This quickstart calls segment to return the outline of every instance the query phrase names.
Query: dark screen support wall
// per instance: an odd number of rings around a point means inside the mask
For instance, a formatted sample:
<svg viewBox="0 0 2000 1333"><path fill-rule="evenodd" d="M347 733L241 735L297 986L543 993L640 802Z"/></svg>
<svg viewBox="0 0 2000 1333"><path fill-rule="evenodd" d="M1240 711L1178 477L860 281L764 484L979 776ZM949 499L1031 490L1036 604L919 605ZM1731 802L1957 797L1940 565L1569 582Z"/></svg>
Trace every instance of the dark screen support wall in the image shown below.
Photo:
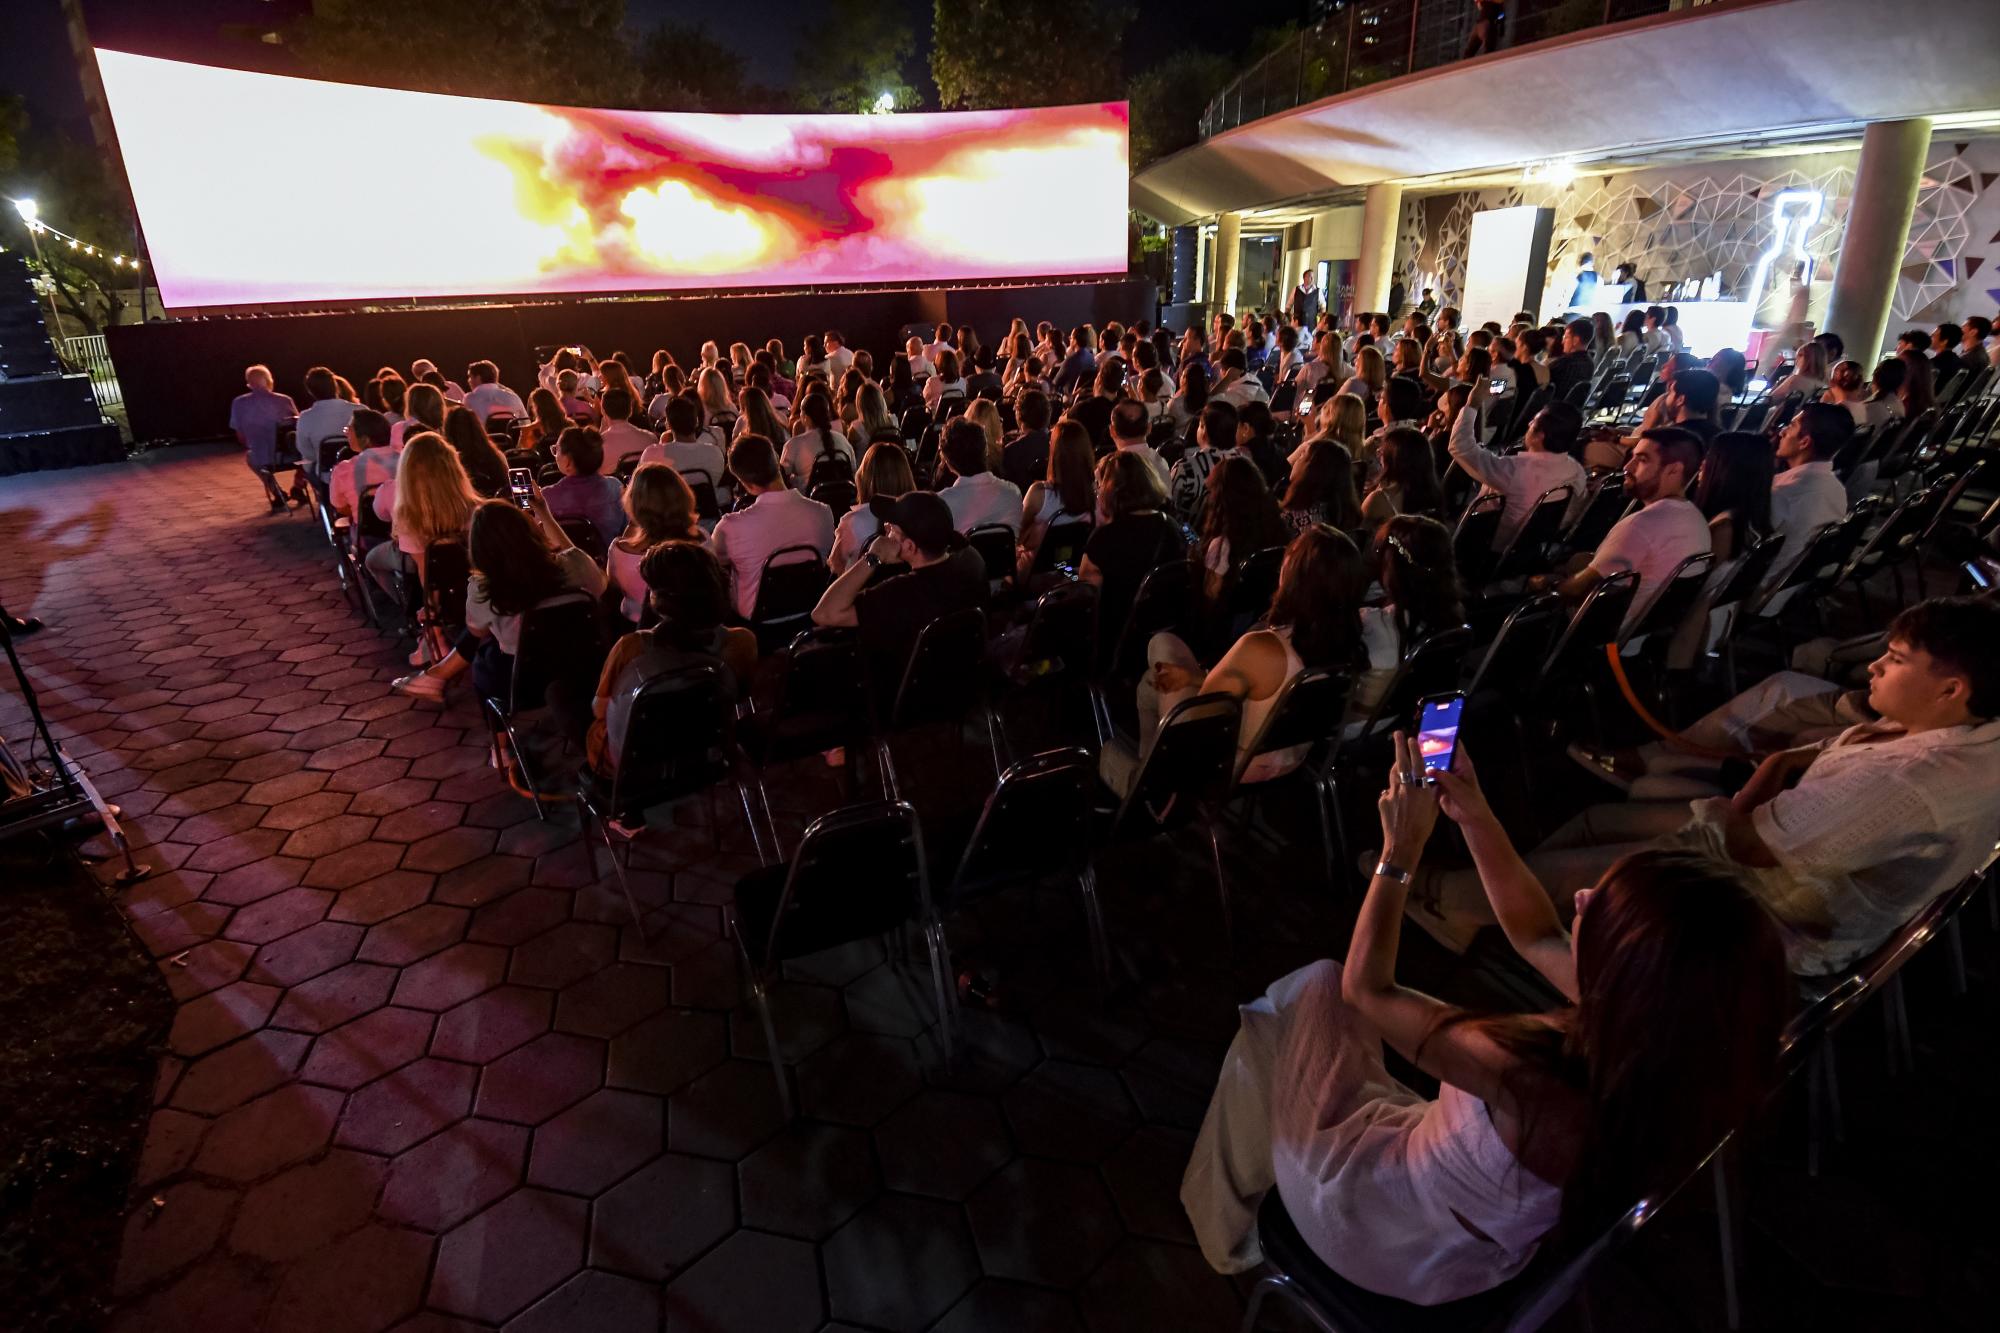
<svg viewBox="0 0 2000 1333"><path fill-rule="evenodd" d="M581 342L601 356L623 349L643 371L655 349L666 348L683 366L695 362L702 341L747 342L756 348L775 335L795 357L805 335L839 328L851 347L869 349L883 365L909 325L970 324L990 348L1014 316L1068 326L1155 318L1155 287L1143 278L1039 286L677 298L206 319L112 327L107 338L136 441L209 439L226 435L229 403L242 389L242 370L255 362L270 366L280 391L302 399L304 372L324 363L359 386L385 364L408 376L411 361L427 357L457 381L470 361L488 358L500 366L503 382L525 395L534 385L536 347Z"/></svg>

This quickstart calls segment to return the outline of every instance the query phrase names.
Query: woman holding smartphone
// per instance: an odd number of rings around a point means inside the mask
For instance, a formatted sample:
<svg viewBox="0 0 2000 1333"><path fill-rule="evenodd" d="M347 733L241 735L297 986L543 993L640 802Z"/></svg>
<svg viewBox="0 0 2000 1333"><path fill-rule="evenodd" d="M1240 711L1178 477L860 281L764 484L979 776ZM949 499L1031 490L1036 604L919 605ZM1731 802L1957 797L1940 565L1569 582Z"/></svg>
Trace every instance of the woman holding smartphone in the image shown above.
<svg viewBox="0 0 2000 1333"><path fill-rule="evenodd" d="M1180 1192L1205 1256L1221 1272L1242 1272L1261 1260L1256 1209L1272 1186L1313 1253L1349 1282L1399 1300L1434 1306L1492 1290L1521 1272L1547 1240L1573 1252L1638 1200L1675 1184L1757 1107L1769 1086L1792 993L1776 926L1725 866L1683 853L1650 850L1623 859L1579 899L1568 931L1488 809L1466 754L1428 786L1415 742L1398 732L1395 763L1379 805L1383 842L1344 964L1323 960L1280 979L1243 1013ZM1568 1002L1563 1008L1537 1015L1469 1013L1397 982L1396 964L1406 891L1441 810L1459 824L1508 941ZM1383 1065L1384 1041L1441 1085L1434 1099L1400 1085Z"/></svg>

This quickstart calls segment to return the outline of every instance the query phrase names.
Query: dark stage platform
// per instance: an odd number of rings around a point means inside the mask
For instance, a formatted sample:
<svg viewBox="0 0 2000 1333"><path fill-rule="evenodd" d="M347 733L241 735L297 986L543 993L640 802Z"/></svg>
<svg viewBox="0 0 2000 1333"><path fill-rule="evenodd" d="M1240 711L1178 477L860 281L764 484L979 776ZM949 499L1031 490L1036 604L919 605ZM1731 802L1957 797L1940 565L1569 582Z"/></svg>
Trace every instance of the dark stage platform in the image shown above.
<svg viewBox="0 0 2000 1333"><path fill-rule="evenodd" d="M324 363L360 385L386 364L406 373L412 360L428 357L456 380L471 360L491 359L500 366L504 383L524 393L533 386L536 347L580 341L601 355L623 349L642 365L661 347L687 365L705 340L761 344L775 336L796 356L803 336L838 327L852 345L882 356L898 346L905 325L970 324L990 346L1015 316L1064 326L1153 317L1157 287L1150 279L1138 277L1036 285L568 301L532 304L213 318L115 327L107 333L135 440L213 439L225 434L229 400L242 391L241 369L256 362L271 366L280 390L298 396L306 368Z"/></svg>

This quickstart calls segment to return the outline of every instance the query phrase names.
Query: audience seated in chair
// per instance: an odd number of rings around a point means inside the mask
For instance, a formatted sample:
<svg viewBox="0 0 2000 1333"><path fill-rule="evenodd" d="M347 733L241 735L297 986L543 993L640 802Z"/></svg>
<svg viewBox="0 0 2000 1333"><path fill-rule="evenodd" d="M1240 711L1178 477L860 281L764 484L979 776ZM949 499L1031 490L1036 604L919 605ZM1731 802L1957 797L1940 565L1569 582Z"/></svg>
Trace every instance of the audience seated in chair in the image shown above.
<svg viewBox="0 0 2000 1333"><path fill-rule="evenodd" d="M337 462L327 480L329 501L336 512L352 520L356 515L360 494L393 479L401 459L401 448L391 444L391 423L380 412L361 407L353 413L344 429L348 447L354 455Z"/></svg>
<svg viewBox="0 0 2000 1333"><path fill-rule="evenodd" d="M725 574L711 552L697 542L675 539L653 544L637 564L645 592L660 620L655 627L626 634L613 647L596 688L585 745L586 761L600 777L609 778L618 767L617 743L625 731L622 714L640 685L655 677L693 665L712 662L724 666L739 695L746 692L757 665L757 642L749 630L724 624L730 609Z"/></svg>
<svg viewBox="0 0 2000 1333"><path fill-rule="evenodd" d="M623 487L616 477L601 475L605 459L602 435L593 427L570 426L555 440L555 460L562 477L542 491L550 512L558 521L582 519L592 523L607 544L620 536L627 526Z"/></svg>
<svg viewBox="0 0 2000 1333"><path fill-rule="evenodd" d="M458 455L476 492L484 498L506 498L509 493L508 465L504 456L494 443L477 415L464 407L454 406L447 409L443 435Z"/></svg>
<svg viewBox="0 0 2000 1333"><path fill-rule="evenodd" d="M522 616L537 604L566 590L579 590L596 597L605 589L605 572L566 536L536 485L531 494L531 509L525 512L508 501L486 500L473 511L467 541L473 573L468 592L465 630L449 655L424 671L394 681L395 690L421 699L442 700L449 683L471 668L475 687L482 698L506 693ZM403 476L408 477L414 457L406 454Z"/></svg>
<svg viewBox="0 0 2000 1333"><path fill-rule="evenodd" d="M1097 511L1096 482L1096 461L1088 431L1080 424L1067 418L1056 426L1045 464L1045 476L1033 482L1027 489L1019 514L1021 570L1031 569L1040 544L1053 525L1071 523L1094 524Z"/></svg>
<svg viewBox="0 0 2000 1333"><path fill-rule="evenodd" d="M2000 836L2000 673L1991 646L2000 640L2000 606L1984 598L1946 598L1920 603L1892 621L1883 653L1870 666L1865 703L1832 683L1781 672L1707 716L1668 744L1631 755L1581 754L1593 771L1631 790L1634 800L1583 810L1528 857L1559 907L1606 864L1641 845L1679 847L1726 859L1782 926L1792 970L1809 976L1839 971L1873 950L1910 917L1988 859ZM1486 916L1466 872L1445 872L1413 896L1419 918L1455 943ZM1731 759L1757 762L1755 773L1734 797L1715 794L1719 766Z"/></svg>
<svg viewBox="0 0 2000 1333"><path fill-rule="evenodd" d="M1527 522L1541 496L1562 485L1573 487L1565 525L1580 515L1588 499L1588 476L1575 456L1583 419L1580 409L1558 401L1546 406L1529 421L1520 452L1502 455L1489 451L1477 441L1477 412L1461 412L1453 423L1448 445L1451 456L1465 473L1481 484L1481 494L1501 494L1506 505L1492 549L1505 550ZM1483 387L1475 385L1472 402L1477 405L1484 395Z"/></svg>
<svg viewBox="0 0 2000 1333"><path fill-rule="evenodd" d="M1643 433L1624 463L1625 493L1642 506L1619 520L1593 553L1575 555L1567 572L1530 579L1531 591L1552 589L1571 602L1581 602L1602 578L1629 570L1637 572L1641 583L1625 621L1627 629L1640 622L1675 570L1689 557L1711 551L1707 519L1685 495L1701 462L1701 444L1692 434L1670 427Z"/></svg>
<svg viewBox="0 0 2000 1333"><path fill-rule="evenodd" d="M298 418L298 409L290 396L274 392L272 372L264 365L252 365L244 371L246 392L232 401L229 417L229 425L237 440L246 450L246 464L262 485L273 513L283 513L287 507L287 492L277 484L272 471L278 463L278 440L280 429ZM297 503L304 504L303 492L295 486L292 497Z"/></svg>
<svg viewBox="0 0 2000 1333"><path fill-rule="evenodd" d="M619 613L628 623L639 624L649 588L642 574L643 557L664 541L704 543L708 540L697 519L693 494L679 474L662 463L641 464L621 496L621 515L628 522L621 535L607 546L607 577L620 595Z"/></svg>
<svg viewBox="0 0 2000 1333"><path fill-rule="evenodd" d="M729 452L729 469L751 502L723 516L712 534L712 549L728 573L738 616L747 622L754 614L765 560L783 547L810 545L824 558L832 551L836 518L828 507L786 487L772 440L753 434L739 438Z"/></svg>
<svg viewBox="0 0 2000 1333"><path fill-rule="evenodd" d="M1350 536L1324 525L1299 534L1289 545L1270 610L1260 625L1237 639L1212 668L1205 668L1185 640L1172 633L1156 633L1147 646L1147 668L1138 685L1138 737L1114 736L1101 752L1099 771L1107 786L1122 797L1129 792L1163 719L1180 702L1197 694L1224 692L1243 700L1238 755L1255 740L1285 683L1306 667L1353 669L1362 659L1358 612L1369 581L1360 554ZM1291 771L1306 757L1301 749L1258 755L1243 775L1246 782L1264 781Z"/></svg>
<svg viewBox="0 0 2000 1333"><path fill-rule="evenodd" d="M1384 843L1343 964L1321 961L1282 978L1243 1010L1180 1193L1205 1257L1221 1272L1243 1272L1261 1259L1255 1221L1261 1197L1274 1186L1313 1253L1343 1278L1369 1291L1425 1306L1492 1291L1524 1270L1544 1243L1576 1249L1640 1197L1678 1181L1767 1095L1792 998L1772 921L1725 866L1683 853L1645 851L1619 860L1582 896L1569 933L1498 830L1461 746L1458 769L1426 786L1415 742L1398 734L1397 761L1379 805ZM1395 958L1406 890L1443 805L1475 851L1479 885L1516 949L1570 1004L1536 1015L1476 1015L1397 983ZM1441 1085L1434 1100L1403 1087L1383 1066L1383 1041Z"/></svg>
<svg viewBox="0 0 2000 1333"><path fill-rule="evenodd" d="M426 431L410 436L393 473L374 493L375 514L390 524L393 540L370 547L363 562L369 574L384 591L394 593L397 573L421 579L423 554L433 542L463 540L473 512L481 502L455 452L438 433Z"/></svg>
<svg viewBox="0 0 2000 1333"><path fill-rule="evenodd" d="M989 524L1002 524L1017 531L1022 521L1022 498L1020 488L989 470L989 439L986 431L975 421L962 416L946 423L942 433L941 454L955 479L937 491L953 517L954 526L961 534Z"/></svg>

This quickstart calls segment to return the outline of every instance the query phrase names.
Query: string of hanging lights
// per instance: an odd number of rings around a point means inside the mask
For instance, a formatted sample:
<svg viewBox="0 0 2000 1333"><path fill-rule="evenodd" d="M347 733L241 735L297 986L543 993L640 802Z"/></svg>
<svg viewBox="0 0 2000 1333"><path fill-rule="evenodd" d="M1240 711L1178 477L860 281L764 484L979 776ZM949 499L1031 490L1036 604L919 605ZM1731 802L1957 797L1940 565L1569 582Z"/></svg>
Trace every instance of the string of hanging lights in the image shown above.
<svg viewBox="0 0 2000 1333"><path fill-rule="evenodd" d="M109 258L114 267L129 267L135 271L141 268L141 261L136 257L130 257L52 226L41 219L36 201L28 197L10 200L33 238L50 237L67 244L70 250L86 256Z"/></svg>

